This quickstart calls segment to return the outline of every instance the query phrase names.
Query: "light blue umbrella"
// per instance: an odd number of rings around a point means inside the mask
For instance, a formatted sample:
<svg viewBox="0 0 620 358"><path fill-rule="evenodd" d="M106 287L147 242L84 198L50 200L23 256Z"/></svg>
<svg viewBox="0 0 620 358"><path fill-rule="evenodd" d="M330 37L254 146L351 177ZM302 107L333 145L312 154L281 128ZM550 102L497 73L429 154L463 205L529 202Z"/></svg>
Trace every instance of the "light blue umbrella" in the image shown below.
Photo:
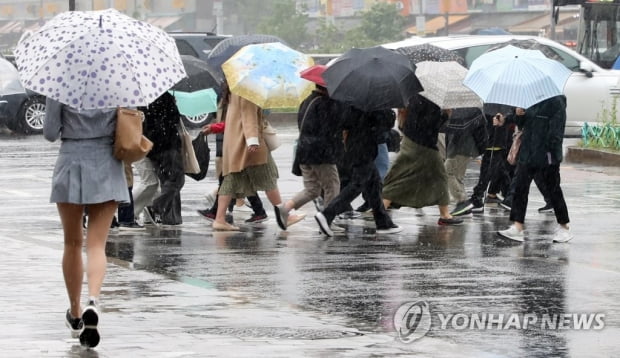
<svg viewBox="0 0 620 358"><path fill-rule="evenodd" d="M169 92L175 97L177 107L180 113L186 116L192 117L202 115L204 114L217 112L217 95L213 88L210 88L192 92L172 91Z"/></svg>
<svg viewBox="0 0 620 358"><path fill-rule="evenodd" d="M572 73L569 69L559 62L548 58L538 50L521 49L511 45L483 54L473 62L462 84L473 90L485 103L495 103L523 108L527 108L546 99L563 94L564 85Z"/></svg>

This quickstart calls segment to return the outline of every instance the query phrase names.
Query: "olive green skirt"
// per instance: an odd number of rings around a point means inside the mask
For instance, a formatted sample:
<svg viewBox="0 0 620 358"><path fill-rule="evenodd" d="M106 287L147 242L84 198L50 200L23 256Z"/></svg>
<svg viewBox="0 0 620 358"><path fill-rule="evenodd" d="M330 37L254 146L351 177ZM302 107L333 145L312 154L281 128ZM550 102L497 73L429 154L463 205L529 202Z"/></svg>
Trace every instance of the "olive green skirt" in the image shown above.
<svg viewBox="0 0 620 358"><path fill-rule="evenodd" d="M448 205L450 200L447 176L443 161L439 152L411 141L408 137L404 137L401 145L401 149L398 156L392 165L384 181L383 198L391 201L394 207L403 206L417 208L435 205Z"/></svg>
<svg viewBox="0 0 620 358"><path fill-rule="evenodd" d="M225 176L219 190L219 195L230 195L236 198L242 198L254 195L259 191L269 191L277 188L278 170L270 153L268 155L268 162L265 164L247 167L240 172L230 173Z"/></svg>

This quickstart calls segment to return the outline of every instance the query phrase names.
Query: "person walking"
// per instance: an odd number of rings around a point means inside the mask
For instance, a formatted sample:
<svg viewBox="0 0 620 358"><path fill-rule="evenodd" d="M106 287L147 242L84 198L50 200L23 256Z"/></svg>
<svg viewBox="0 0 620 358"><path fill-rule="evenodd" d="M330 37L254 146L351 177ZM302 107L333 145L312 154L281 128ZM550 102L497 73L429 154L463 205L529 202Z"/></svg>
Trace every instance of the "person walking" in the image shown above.
<svg viewBox="0 0 620 358"><path fill-rule="evenodd" d="M263 205L262 201L258 195L255 192L254 195L248 196L247 199L254 213L244 222L249 224L254 223L261 223L269 219ZM211 134L222 135L222 140L216 140L216 159L221 162L223 142L223 134L225 130L225 122L216 122L218 123L208 124L202 128L202 132L207 135ZM200 209L196 211L206 219L211 221L215 220L218 207L218 200L219 196L216 192L216 194L211 207L206 209ZM223 180L221 165L216 165L216 175L218 179L218 190ZM228 205L228 212L231 213L236 205L235 201L232 199ZM226 216L231 219L226 221L231 224L233 224L232 215Z"/></svg>
<svg viewBox="0 0 620 358"><path fill-rule="evenodd" d="M390 109L368 112L364 112L350 106L345 112L345 118L343 122L344 134L344 162L348 163L350 176L347 184L334 199L329 202L323 211L318 212L315 217L321 231L326 235L332 237L334 233L330 226L337 215L349 209L351 203L359 194L363 193L372 210L377 234L392 234L402 231L402 227L393 223L384 206L381 199L381 190L382 186L381 179L374 161L377 155L378 140L383 137L385 132L389 131L394 122L394 112Z"/></svg>
<svg viewBox="0 0 620 358"><path fill-rule="evenodd" d="M324 205L328 205L340 192L340 182L336 162L338 153L342 151L342 104L329 98L326 87L317 84L315 90L301 103L298 113L298 121L299 135L296 153L296 159L299 163L302 175L304 188L291 199L282 204L275 207L276 219L281 229L286 231L289 224L289 212L294 209L296 210L310 201L319 197L323 193Z"/></svg>
<svg viewBox="0 0 620 358"><path fill-rule="evenodd" d="M113 156L113 146L116 117L116 109L79 110L47 98L46 103L46 114L43 131L44 136L48 141L62 140L57 160L54 168L50 201L56 203L64 234L64 245L62 268L70 306L65 315L65 322L74 338L79 337L81 345L89 348L97 346L101 340L98 329L99 315L99 298L106 270L107 262L105 248L110 226L119 202L129 202L128 186L126 181L122 162ZM88 223L86 231L86 271L88 291L88 299L86 307L82 310L81 299L84 268L82 255L83 235L82 216L84 209L88 210Z"/></svg>
<svg viewBox="0 0 620 358"><path fill-rule="evenodd" d="M454 217L469 213L483 213L485 202L490 199L496 202L502 201L496 196L499 190L505 197L509 195L511 179L509 168L506 160L511 143L512 134L514 127L507 118L512 118L512 115L505 116L501 113L496 113L491 119L487 121L487 128L489 135L487 144L482 157L482 161L477 185L473 189L471 197L467 200L459 202L451 213ZM493 186L493 190L488 189Z"/></svg>
<svg viewBox="0 0 620 358"><path fill-rule="evenodd" d="M262 109L258 106L243 97L230 93L225 117L226 127L224 134L222 164L222 170L223 180L218 192L218 206L215 220L212 225L214 230L225 231L240 231L239 227L230 224L225 221L226 210L232 198L241 198L254 195L259 191L264 191L269 201L275 206L281 203L281 196L277 185L278 171L270 152L265 143L262 133L263 126Z"/></svg>
<svg viewBox="0 0 620 358"><path fill-rule="evenodd" d="M445 164L446 171L448 178L448 186L452 197L456 202L458 206L468 198L465 189L464 180L467 167L473 158L477 157L484 152L488 140L488 136L485 117L480 108L471 107L473 108L464 108L454 109L450 118L445 126L447 157Z"/></svg>
<svg viewBox="0 0 620 358"><path fill-rule="evenodd" d="M401 144L401 149L398 156L392 165L385 179L383 190L383 202L385 207L399 207L404 206L418 208L434 205L438 205L440 216L438 220L438 225L456 225L461 224L463 220L453 217L450 213L448 207L450 200L447 176L442 157L437 146L439 130L448 119L450 111L443 111L434 103L418 94L411 98L407 109L399 114L405 117L403 128L404 137Z"/></svg>
<svg viewBox="0 0 620 358"><path fill-rule="evenodd" d="M152 205L146 206L145 212L147 219L157 226L174 226L182 224L181 207L181 191L185 182L185 174L183 163L182 144L178 129L178 125L181 119L174 97L167 91L148 106L140 109L145 113L144 128L144 133L153 143L153 147L147 156L151 161L156 172L160 185L160 194L153 200Z"/></svg>
<svg viewBox="0 0 620 358"><path fill-rule="evenodd" d="M566 242L574 238L569 226L570 221L567 207L560 184L560 164L563 158L563 150L562 146L566 119L566 97L561 95L547 99L532 106L526 110L521 108L515 108L515 120L518 127L523 131L521 144L517 159L517 167L515 173L515 186L510 214L511 226L507 229L498 231L499 236L519 242L525 241L524 224L531 182L536 175L540 175L550 199L559 226L553 238L553 242Z"/></svg>

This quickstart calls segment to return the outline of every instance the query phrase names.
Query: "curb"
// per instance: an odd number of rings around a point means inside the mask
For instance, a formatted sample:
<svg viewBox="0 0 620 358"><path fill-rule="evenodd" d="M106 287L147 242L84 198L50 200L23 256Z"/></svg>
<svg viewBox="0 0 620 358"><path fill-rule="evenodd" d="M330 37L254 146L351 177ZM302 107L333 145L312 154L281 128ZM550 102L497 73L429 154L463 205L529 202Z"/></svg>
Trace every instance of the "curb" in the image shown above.
<svg viewBox="0 0 620 358"><path fill-rule="evenodd" d="M579 163L603 166L616 166L620 167L620 153L616 152L572 146L567 148L566 161L574 163Z"/></svg>

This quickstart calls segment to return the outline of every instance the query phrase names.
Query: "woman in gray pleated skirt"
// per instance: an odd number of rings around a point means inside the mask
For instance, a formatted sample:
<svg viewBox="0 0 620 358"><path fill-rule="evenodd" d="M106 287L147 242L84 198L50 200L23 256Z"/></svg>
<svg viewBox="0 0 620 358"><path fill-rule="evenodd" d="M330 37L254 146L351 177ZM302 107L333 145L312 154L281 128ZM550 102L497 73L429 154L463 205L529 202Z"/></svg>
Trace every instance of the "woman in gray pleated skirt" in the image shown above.
<svg viewBox="0 0 620 358"><path fill-rule="evenodd" d="M99 342L100 338L97 326L99 320L98 301L105 273L107 261L105 253L105 247L111 223L119 202L129 202L129 195L122 162L113 157L113 139L116 121L116 109L90 110L78 110L47 98L46 115L44 126L44 137L51 141L62 140L52 179L51 202L56 203L64 233L64 250L62 263L64 279L70 302L70 307L65 314L65 322L74 338L79 337L81 344L86 347L95 347ZM86 236L88 303L83 311L80 304L84 271L82 257L83 237L82 214L87 208L89 221Z"/></svg>

